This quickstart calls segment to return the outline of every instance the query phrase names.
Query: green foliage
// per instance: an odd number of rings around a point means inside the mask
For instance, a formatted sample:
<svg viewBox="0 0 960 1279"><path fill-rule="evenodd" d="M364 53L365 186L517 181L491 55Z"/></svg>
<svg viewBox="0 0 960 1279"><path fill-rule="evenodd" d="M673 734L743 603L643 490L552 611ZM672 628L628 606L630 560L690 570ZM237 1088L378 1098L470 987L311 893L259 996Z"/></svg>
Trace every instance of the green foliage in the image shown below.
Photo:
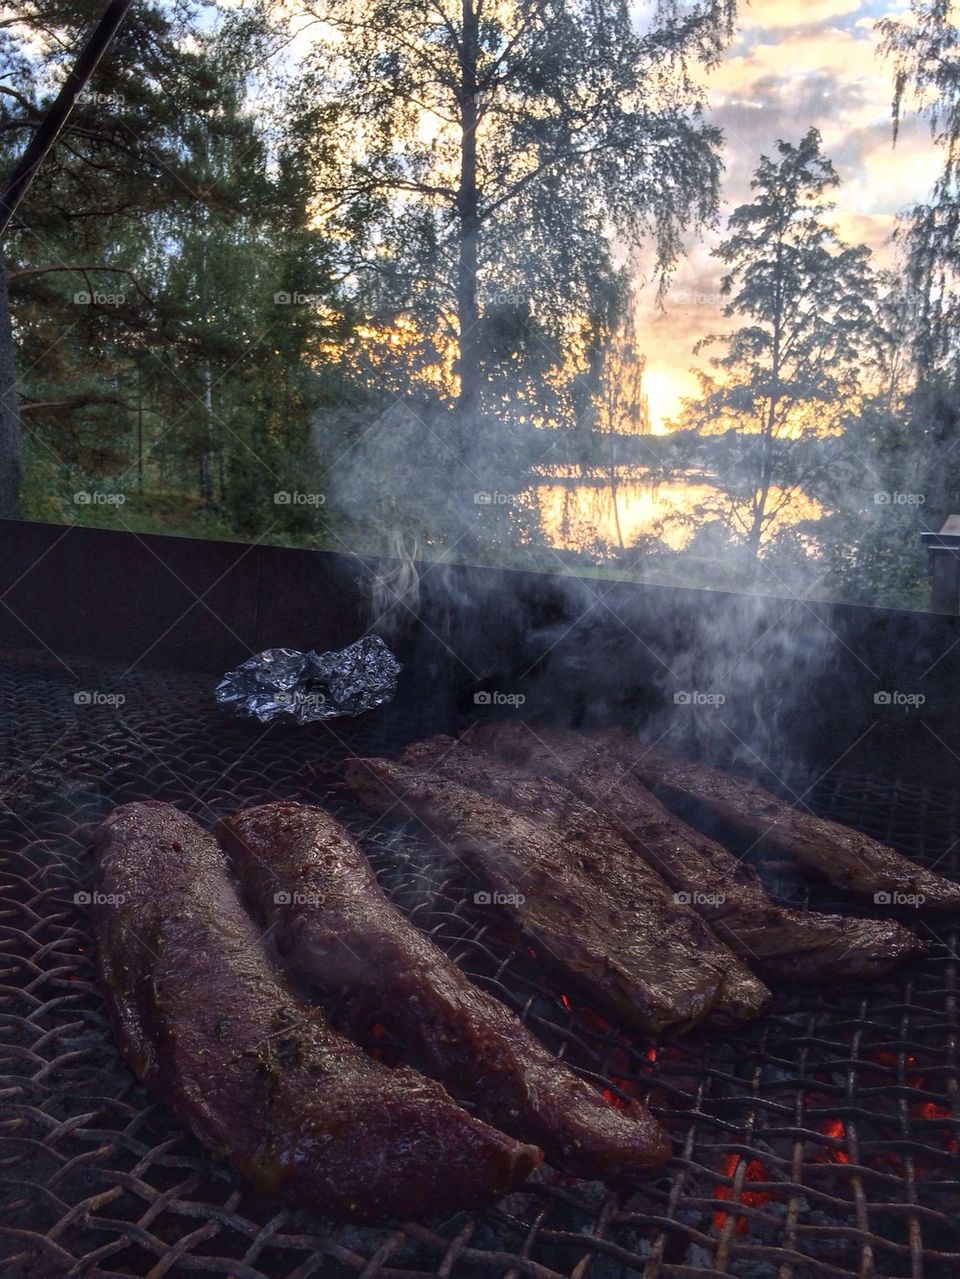
<svg viewBox="0 0 960 1279"><path fill-rule="evenodd" d="M622 0L513 0L483 7L470 0L314 0L302 7L316 20L319 37L295 96L288 145L314 180L318 212L333 235L360 307L382 324L407 321L424 339L419 369L406 363L383 370L393 389L423 391L419 372L446 368L450 345L456 346L460 404L501 413L512 392L524 398L523 373L507 355L532 356L543 387L543 352L557 374L590 361L589 348L605 335L611 294L622 294L623 280L611 257L611 230L629 246L652 234L661 271L676 261L687 225L713 217L717 200L719 134L701 118L702 92L688 71L688 61L715 57L729 12L710 2L659 8L652 30L641 36ZM451 398L458 390L447 376L440 385Z"/></svg>
<svg viewBox="0 0 960 1279"><path fill-rule="evenodd" d="M644 33L623 0L310 0L316 43L297 65L283 62L286 17L307 12L306 0L226 6L194 0L145 0L137 5L27 200L7 245L26 447L20 510L27 518L447 559L912 606L926 601L925 561L918 534L957 510L960 479L959 259L960 49L951 0L912 0L910 21L883 24L896 75L895 116L917 92L945 157L936 189L903 223L904 269L875 275L865 248L844 244L830 223L837 176L814 130L759 161L749 201L732 213L721 248L729 330L716 337L711 372L673 437L652 437L643 384L645 360L631 323L631 250L650 243L661 278L672 269L687 233L716 217L720 148L692 62L718 56L729 13L711 2L657 6ZM57 89L103 0L14 0L0 30L0 161L9 164ZM587 533L575 551L551 548L532 493L532 468L546 460L608 486L616 527ZM630 473L710 488L707 496L634 539L618 520ZM912 502L878 501L877 493L912 493Z"/></svg>
<svg viewBox="0 0 960 1279"><path fill-rule="evenodd" d="M732 213L727 235L715 254L729 267L721 288L730 298L724 315L745 321L726 335L705 338L700 346L722 341L726 350L711 360L716 376L703 376L701 397L686 404L681 425L701 431L729 433L721 456L722 496L714 511L756 556L765 536L799 496L823 478L822 437L841 428L843 418L857 403L864 369L873 358L875 290L866 247L845 245L826 219L833 206L826 195L839 181L831 163L821 152L819 134L811 128L798 145L779 141L776 159L762 157L751 183L755 198Z"/></svg>
<svg viewBox="0 0 960 1279"><path fill-rule="evenodd" d="M911 0L908 20L884 19L879 25L885 53L892 63L894 74L893 119L896 139L906 103L912 99L929 121L931 132L942 153L942 166L929 200L916 203L901 221L901 239L906 251L905 267L913 309L914 354L920 370L957 372L960 363L960 343L958 339L960 312L960 32L954 0Z"/></svg>

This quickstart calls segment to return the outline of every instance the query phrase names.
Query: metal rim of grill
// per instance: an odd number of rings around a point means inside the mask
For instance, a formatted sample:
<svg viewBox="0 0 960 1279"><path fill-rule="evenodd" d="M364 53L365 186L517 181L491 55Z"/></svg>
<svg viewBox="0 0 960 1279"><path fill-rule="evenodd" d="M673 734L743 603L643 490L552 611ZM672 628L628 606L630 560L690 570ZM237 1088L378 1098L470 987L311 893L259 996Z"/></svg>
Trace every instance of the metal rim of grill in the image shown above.
<svg viewBox="0 0 960 1279"><path fill-rule="evenodd" d="M328 783L333 764L348 752L392 753L429 728L388 710L354 723L307 729L239 723L212 706L208 679L155 671L130 675L92 664L80 668L92 688L123 689L122 707L74 704L75 683L52 659L8 653L0 668L4 770L0 783L0 1011L5 1027L0 1058L0 1259L4 1275L157 1276L206 1273L249 1279L301 1279L318 1273L402 1278L605 1279L620 1275L659 1279L792 1279L953 1276L960 1273L956 927L951 919L932 924L932 954L871 986L779 989L771 1015L738 1032L705 1031L660 1049L615 1028L548 973L497 913L473 908L471 886L410 831L369 817ZM207 824L225 811L269 797L297 797L330 805L362 841L386 890L476 978L505 999L553 1049L610 1095L646 1099L674 1137L675 1156L665 1173L627 1201L547 1169L530 1186L483 1211L423 1222L361 1227L318 1218L252 1195L139 1085L118 1057L97 988L86 905L74 897L90 887L86 833L106 808L135 798L170 799ZM959 825L955 794L835 774L819 783L810 798L816 810L862 828L956 878ZM373 1036L367 1047L388 1054L392 1046Z"/></svg>

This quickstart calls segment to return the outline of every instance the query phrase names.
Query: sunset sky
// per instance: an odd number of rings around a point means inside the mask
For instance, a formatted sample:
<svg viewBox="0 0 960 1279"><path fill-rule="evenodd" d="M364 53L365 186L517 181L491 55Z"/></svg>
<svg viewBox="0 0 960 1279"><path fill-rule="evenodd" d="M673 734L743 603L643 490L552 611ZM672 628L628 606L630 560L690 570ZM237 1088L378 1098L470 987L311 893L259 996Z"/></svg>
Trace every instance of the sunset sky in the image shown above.
<svg viewBox="0 0 960 1279"><path fill-rule="evenodd" d="M893 264L893 251L889 243L897 213L930 193L938 163L927 125L911 116L904 123L895 149L891 141L891 67L878 56L877 20L885 16L900 16L907 6L894 0L859 5L855 0L807 0L803 3L755 0L739 9L737 32L719 67L707 79L713 118L725 133L725 176L720 229L733 208L749 199L749 179L761 153L771 154L778 138L797 142L811 124L818 128L842 183L836 194L835 220L844 238L869 245L883 265ZM647 389L655 430L679 409L681 397L696 392L691 347L702 336L725 327L717 294L723 266L709 255L718 238L712 234L705 243L693 244L678 270L662 313L654 303L655 284L647 284L640 293L638 324L640 343L648 358Z"/></svg>

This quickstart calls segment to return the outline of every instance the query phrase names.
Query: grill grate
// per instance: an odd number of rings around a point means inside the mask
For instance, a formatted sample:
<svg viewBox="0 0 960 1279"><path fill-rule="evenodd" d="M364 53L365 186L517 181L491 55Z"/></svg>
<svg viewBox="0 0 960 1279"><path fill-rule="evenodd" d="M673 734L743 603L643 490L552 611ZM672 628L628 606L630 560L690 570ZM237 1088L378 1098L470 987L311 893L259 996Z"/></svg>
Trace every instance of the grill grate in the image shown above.
<svg viewBox="0 0 960 1279"><path fill-rule="evenodd" d="M956 928L934 924L935 953L876 986L780 991L773 1014L737 1034L703 1033L661 1049L618 1030L546 975L536 956L493 910L473 905L473 887L408 830L372 820L331 783L331 765L348 752L394 752L413 737L448 726L426 723L430 711L385 711L368 723L301 730L236 723L210 706L208 683L198 677L78 666L75 676L44 657L7 654L0 668L0 720L6 770L0 781L0 1008L6 1031L0 1061L3 1274L34 1276L228 1275L243 1279L302 1279L317 1274L386 1279L556 1279L661 1279L781 1279L951 1278L960 1272L957 1142L960 1126L956 1048ZM96 989L87 909L73 897L90 885L85 833L106 808L130 800L156 796L177 803L205 823L240 804L284 795L329 803L363 840L386 889L472 973L512 1005L556 1051L612 1095L647 1099L675 1138L676 1157L662 1176L628 1201L545 1170L529 1188L480 1213L381 1228L348 1226L279 1207L247 1192L136 1083L118 1057ZM810 794L815 808L894 842L919 859L957 876L955 795L834 775ZM126 697L122 707L74 703L77 687ZM390 1053L392 1047L371 1033L370 1049Z"/></svg>

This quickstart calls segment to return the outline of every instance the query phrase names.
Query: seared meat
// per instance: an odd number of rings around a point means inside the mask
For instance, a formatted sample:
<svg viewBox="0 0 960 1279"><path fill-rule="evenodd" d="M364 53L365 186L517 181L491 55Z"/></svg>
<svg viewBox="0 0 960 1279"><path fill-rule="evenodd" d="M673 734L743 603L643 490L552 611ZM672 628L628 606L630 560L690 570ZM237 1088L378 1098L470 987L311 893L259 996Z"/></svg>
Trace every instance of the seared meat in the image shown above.
<svg viewBox="0 0 960 1279"><path fill-rule="evenodd" d="M441 777L431 776L389 760L348 760L347 781L363 800L376 809L411 812L440 844L472 868L497 896L519 925L560 970L624 1023L654 1034L682 1032L705 1017L731 1025L757 1015L767 1005L768 991L745 972L735 979L702 948L703 930L690 928L667 908L661 890L636 873L636 862L582 843L574 832L561 836L482 794Z"/></svg>
<svg viewBox="0 0 960 1279"><path fill-rule="evenodd" d="M647 748L642 741L620 734L604 734L599 740L614 759L632 767L635 776L653 788L669 807L683 810L695 824L711 827L747 844L776 853L814 875L880 905L908 905L926 913L960 912L960 884L916 864L890 847L858 830L820 817L777 798L754 781L705 765L688 761L659 746Z"/></svg>
<svg viewBox="0 0 960 1279"><path fill-rule="evenodd" d="M768 994L739 958L688 905L677 901L673 890L653 868L637 857L617 830L558 783L529 773L451 738L440 736L409 746L401 757L401 762L480 791L584 849L597 861L599 875L609 877L606 868L618 859L633 891L658 904L666 931L698 952L706 964L724 974L721 986L721 1006L729 997L735 1007L761 1006Z"/></svg>
<svg viewBox="0 0 960 1279"><path fill-rule="evenodd" d="M217 834L231 856L252 906L294 974L324 987L344 987L357 994L391 1031L415 1050L427 1073L471 1097L484 1118L518 1137L542 1145L553 1162L577 1176L635 1183L659 1169L670 1156L669 1140L651 1115L639 1105L620 1112L543 1047L507 1007L471 983L456 965L385 897L363 852L334 818L322 810L290 803L275 803L239 812L221 824Z"/></svg>
<svg viewBox="0 0 960 1279"><path fill-rule="evenodd" d="M537 779L552 778L593 808L626 842L702 915L721 938L764 977L776 980L862 979L877 976L905 958L923 951L924 946L911 931L894 921L857 919L780 907L771 900L753 868L670 813L632 774L628 756L591 736L517 724L495 724L472 729L463 740L531 772ZM565 821L563 802L543 797L540 810L555 822Z"/></svg>
<svg viewBox="0 0 960 1279"><path fill-rule="evenodd" d="M521 1144L467 1114L437 1084L408 1069L391 1070L367 1057L357 1046L330 1029L319 1010L292 992L268 961L258 929L242 905L228 873L225 857L213 838L179 810L161 803L132 803L115 810L99 832L95 928L103 987L119 1044L131 1068L205 1144L227 1159L262 1192L276 1193L314 1211L378 1217L455 1210L502 1194L519 1184L542 1157L537 1149Z"/></svg>

